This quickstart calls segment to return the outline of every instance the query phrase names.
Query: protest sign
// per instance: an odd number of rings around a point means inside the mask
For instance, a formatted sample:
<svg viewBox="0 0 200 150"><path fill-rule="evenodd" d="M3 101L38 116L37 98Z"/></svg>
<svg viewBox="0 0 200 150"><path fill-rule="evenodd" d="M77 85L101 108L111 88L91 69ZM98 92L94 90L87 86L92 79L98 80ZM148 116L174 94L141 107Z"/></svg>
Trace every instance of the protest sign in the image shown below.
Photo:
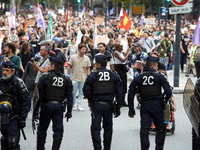
<svg viewBox="0 0 200 150"><path fill-rule="evenodd" d="M35 24L35 20L27 20L26 22L26 26L34 26Z"/></svg>
<svg viewBox="0 0 200 150"><path fill-rule="evenodd" d="M127 52L128 46L128 41L125 39L120 39L120 44L123 45L123 52Z"/></svg>
<svg viewBox="0 0 200 150"><path fill-rule="evenodd" d="M108 37L106 36L95 36L95 42L98 46L99 43L103 43L107 44L108 42Z"/></svg>
<svg viewBox="0 0 200 150"><path fill-rule="evenodd" d="M81 39L83 35L81 31L80 30L79 28L76 41L76 45L78 45L81 41Z"/></svg>
<svg viewBox="0 0 200 150"><path fill-rule="evenodd" d="M155 18L145 18L144 21L147 25L154 24L155 24Z"/></svg>
<svg viewBox="0 0 200 150"><path fill-rule="evenodd" d="M64 10L62 9L58 9L58 14L64 15Z"/></svg>
<svg viewBox="0 0 200 150"><path fill-rule="evenodd" d="M100 17L96 17L96 20L94 21L96 21L98 25L104 25L104 18Z"/></svg>

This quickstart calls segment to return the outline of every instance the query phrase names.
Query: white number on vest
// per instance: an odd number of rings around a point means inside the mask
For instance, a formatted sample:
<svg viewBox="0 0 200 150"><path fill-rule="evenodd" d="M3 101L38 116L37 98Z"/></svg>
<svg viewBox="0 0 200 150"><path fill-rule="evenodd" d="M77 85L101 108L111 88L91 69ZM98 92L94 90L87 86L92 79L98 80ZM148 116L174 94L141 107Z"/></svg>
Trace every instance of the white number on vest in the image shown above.
<svg viewBox="0 0 200 150"><path fill-rule="evenodd" d="M143 85L153 85L154 83L154 76L150 76L146 77L148 76L143 76L144 82L143 80Z"/></svg>
<svg viewBox="0 0 200 150"><path fill-rule="evenodd" d="M63 78L59 77L53 77L53 81L54 81L52 85L53 86L62 87L63 85Z"/></svg>
<svg viewBox="0 0 200 150"><path fill-rule="evenodd" d="M99 80L100 81L109 81L110 79L110 77L109 72L99 72L100 77Z"/></svg>

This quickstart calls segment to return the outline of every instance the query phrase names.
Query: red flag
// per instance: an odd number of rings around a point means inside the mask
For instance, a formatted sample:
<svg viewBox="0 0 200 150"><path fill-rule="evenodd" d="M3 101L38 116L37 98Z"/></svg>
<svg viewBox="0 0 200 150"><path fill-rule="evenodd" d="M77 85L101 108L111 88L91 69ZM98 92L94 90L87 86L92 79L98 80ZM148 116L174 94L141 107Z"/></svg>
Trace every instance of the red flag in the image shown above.
<svg viewBox="0 0 200 150"><path fill-rule="evenodd" d="M129 30L131 27L132 23L125 11L124 11L122 20L121 21L119 28L123 28L127 31L129 31Z"/></svg>
<svg viewBox="0 0 200 150"><path fill-rule="evenodd" d="M24 29L25 33L27 31L26 20L25 18Z"/></svg>
<svg viewBox="0 0 200 150"><path fill-rule="evenodd" d="M67 15L66 16L65 28L67 31L67 24L69 20L69 5L68 3Z"/></svg>

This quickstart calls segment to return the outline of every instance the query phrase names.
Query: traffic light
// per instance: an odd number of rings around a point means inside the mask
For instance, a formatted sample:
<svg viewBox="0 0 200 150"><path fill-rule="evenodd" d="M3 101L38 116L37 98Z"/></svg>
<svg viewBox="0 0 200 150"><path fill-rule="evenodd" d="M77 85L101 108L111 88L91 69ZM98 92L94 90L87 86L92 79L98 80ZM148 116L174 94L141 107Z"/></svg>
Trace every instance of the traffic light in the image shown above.
<svg viewBox="0 0 200 150"><path fill-rule="evenodd" d="M77 0L77 3L81 3L81 0Z"/></svg>
<svg viewBox="0 0 200 150"><path fill-rule="evenodd" d="M171 0L166 0L167 2L171 2Z"/></svg>
<svg viewBox="0 0 200 150"><path fill-rule="evenodd" d="M43 1L43 4L45 4L45 1Z"/></svg>
<svg viewBox="0 0 200 150"><path fill-rule="evenodd" d="M32 5L29 6L32 8Z"/></svg>

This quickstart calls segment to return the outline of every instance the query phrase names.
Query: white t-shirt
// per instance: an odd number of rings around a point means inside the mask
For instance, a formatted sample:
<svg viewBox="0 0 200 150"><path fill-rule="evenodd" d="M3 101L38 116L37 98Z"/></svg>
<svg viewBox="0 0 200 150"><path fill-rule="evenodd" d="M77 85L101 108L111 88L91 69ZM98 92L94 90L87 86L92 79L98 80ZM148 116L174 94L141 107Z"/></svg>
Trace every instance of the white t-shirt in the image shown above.
<svg viewBox="0 0 200 150"><path fill-rule="evenodd" d="M42 63L44 60L42 57L40 60L37 64L40 68L45 69L45 67L49 65L49 57L48 56L44 63ZM38 73L37 73L36 79L35 79L35 83L38 83L39 79L42 76L42 73L38 70ZM42 64L42 65L41 64ZM41 65L41 66L40 66Z"/></svg>

